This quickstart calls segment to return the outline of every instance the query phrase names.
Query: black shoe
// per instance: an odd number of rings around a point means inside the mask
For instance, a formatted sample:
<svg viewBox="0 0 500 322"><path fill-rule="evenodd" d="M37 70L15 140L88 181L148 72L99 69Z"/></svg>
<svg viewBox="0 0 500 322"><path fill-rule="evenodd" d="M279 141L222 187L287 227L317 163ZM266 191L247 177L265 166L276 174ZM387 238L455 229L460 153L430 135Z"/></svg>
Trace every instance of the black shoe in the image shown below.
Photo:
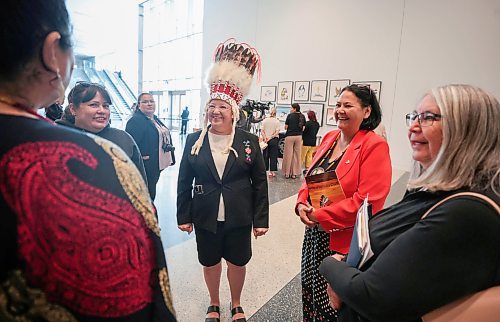
<svg viewBox="0 0 500 322"><path fill-rule="evenodd" d="M220 322L220 307L215 305L210 305L207 310L207 314L215 312L219 314L219 318L209 317L211 318L205 318L205 322Z"/></svg>
<svg viewBox="0 0 500 322"><path fill-rule="evenodd" d="M244 312L241 306L238 306L231 309L231 313L232 317L237 314L240 313L244 314ZM232 320L234 322L245 322L247 321L246 318L238 318L240 319Z"/></svg>

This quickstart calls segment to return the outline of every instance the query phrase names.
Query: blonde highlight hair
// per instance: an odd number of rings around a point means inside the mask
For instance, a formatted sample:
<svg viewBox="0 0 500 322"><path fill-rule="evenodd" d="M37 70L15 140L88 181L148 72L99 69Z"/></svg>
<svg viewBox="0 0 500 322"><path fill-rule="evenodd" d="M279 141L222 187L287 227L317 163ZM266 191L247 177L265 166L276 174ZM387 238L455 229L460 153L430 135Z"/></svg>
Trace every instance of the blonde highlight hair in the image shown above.
<svg viewBox="0 0 500 322"><path fill-rule="evenodd" d="M496 98L477 87L469 85L445 85L431 90L424 96L430 96L434 98L440 110L442 117L442 131L443 137L442 144L436 158L426 171L415 161L412 176L408 188L421 188L433 191L447 191L465 188L482 191L491 188L495 194L500 195L498 188L500 184L500 103Z"/></svg>

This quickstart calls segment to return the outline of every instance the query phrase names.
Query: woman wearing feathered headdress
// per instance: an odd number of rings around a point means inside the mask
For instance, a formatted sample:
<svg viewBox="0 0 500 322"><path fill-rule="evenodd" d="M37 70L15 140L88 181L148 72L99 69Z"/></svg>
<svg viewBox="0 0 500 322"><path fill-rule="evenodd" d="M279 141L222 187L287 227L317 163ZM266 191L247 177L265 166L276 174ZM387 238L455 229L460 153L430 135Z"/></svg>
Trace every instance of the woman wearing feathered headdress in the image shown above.
<svg viewBox="0 0 500 322"><path fill-rule="evenodd" d="M239 304L246 273L246 265L251 257L251 230L256 237L264 235L268 229L268 216L269 208L266 171L257 136L236 128L239 117L238 105L249 90L254 73L260 69L260 60L256 50L247 45L236 43L231 39L217 47L214 62L209 71L207 78L210 94L210 98L206 105L203 131L188 135L180 166L178 183L177 216L179 229L191 233L195 227L199 262L203 265L204 276L210 296L210 305L207 311L206 321L214 322L220 319L219 287L222 267L220 259L225 258L228 268L228 279L231 292L232 314L234 321L246 321L243 310Z"/></svg>

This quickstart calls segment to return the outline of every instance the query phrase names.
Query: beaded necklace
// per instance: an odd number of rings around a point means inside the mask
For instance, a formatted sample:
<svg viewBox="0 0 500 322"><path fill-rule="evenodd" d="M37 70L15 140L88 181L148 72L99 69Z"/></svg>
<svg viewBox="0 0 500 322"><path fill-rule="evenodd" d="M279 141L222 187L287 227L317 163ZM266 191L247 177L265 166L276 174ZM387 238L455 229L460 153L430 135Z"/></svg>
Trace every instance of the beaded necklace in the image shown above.
<svg viewBox="0 0 500 322"><path fill-rule="evenodd" d="M317 164L319 166L311 171L311 175L324 173L328 171L336 164L339 159L341 159L347 149L348 149L349 145L349 143L340 154L340 155L330 162L329 160L337 144L340 137L340 135L339 135L332 144ZM327 169L323 168L323 164L326 162L328 164Z"/></svg>

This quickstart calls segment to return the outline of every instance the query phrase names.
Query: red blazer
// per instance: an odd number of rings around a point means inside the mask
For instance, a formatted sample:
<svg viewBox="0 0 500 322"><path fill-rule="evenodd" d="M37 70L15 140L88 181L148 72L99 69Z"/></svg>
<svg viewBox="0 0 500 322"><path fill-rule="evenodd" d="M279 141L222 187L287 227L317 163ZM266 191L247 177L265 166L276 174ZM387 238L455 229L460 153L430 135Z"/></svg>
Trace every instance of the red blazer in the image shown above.
<svg viewBox="0 0 500 322"><path fill-rule="evenodd" d="M344 254L348 252L353 232L353 228L341 231L331 231L335 229L341 229L355 226L357 211L367 194L374 214L382 209L386 198L390 190L392 171L388 145L386 141L372 131L360 130L354 137L337 167L336 172L345 195L346 199L323 208L314 210L319 223L325 231L330 232L330 249ZM317 162L321 159L340 133L339 129L326 134L320 145L309 169L313 169ZM301 203L308 204L309 195L307 186L304 180L299 192L296 207Z"/></svg>

